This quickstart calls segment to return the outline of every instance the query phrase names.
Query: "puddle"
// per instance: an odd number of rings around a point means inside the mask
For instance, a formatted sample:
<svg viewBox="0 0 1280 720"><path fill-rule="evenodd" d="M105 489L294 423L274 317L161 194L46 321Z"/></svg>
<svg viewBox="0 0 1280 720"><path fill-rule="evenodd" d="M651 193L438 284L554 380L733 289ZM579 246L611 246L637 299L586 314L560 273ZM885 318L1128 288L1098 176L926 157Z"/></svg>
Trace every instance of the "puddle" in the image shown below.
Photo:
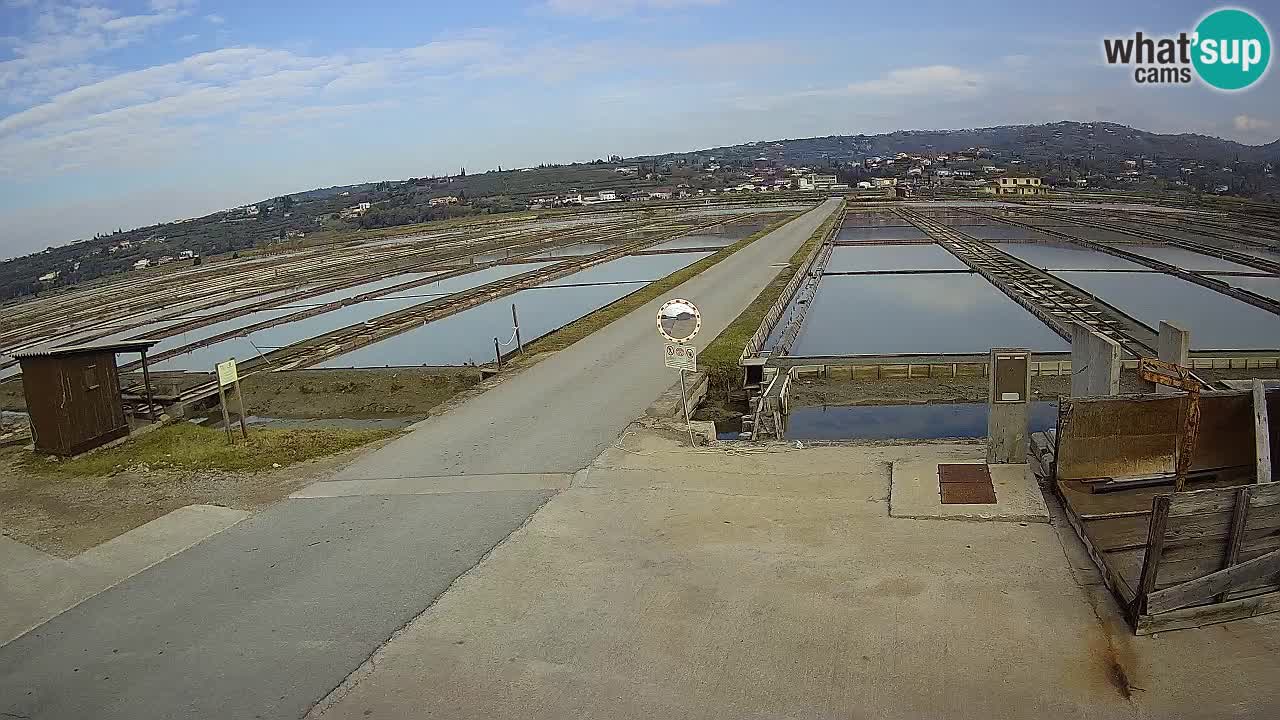
<svg viewBox="0 0 1280 720"><path fill-rule="evenodd" d="M989 407L984 403L947 403L862 406L813 406L793 408L786 421L785 437L789 440L863 440L971 438L986 438ZM1057 402L1038 401L1031 403L1029 414L1029 432L1042 431L1057 425Z"/></svg>

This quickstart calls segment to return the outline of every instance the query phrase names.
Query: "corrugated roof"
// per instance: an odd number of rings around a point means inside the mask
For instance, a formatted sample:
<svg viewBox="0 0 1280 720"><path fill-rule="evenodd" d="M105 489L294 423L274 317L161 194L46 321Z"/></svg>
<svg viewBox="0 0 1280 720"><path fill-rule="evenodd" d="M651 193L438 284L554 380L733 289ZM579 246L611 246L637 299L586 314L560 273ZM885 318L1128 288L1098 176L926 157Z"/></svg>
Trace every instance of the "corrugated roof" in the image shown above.
<svg viewBox="0 0 1280 720"><path fill-rule="evenodd" d="M63 346L47 345L38 346L14 353L13 357L17 359L50 357L72 355L93 352L138 352L149 349L160 341L139 339L97 343L89 343Z"/></svg>

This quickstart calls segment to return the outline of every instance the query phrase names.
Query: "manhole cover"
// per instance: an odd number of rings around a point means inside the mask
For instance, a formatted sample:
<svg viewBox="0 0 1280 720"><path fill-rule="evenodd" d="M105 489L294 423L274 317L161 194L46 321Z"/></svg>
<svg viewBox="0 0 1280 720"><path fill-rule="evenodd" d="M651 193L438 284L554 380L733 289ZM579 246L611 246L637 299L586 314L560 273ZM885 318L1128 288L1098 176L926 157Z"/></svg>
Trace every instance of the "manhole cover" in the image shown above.
<svg viewBox="0 0 1280 720"><path fill-rule="evenodd" d="M990 485L992 481L989 468L986 464L938 464L939 483L983 483Z"/></svg>
<svg viewBox="0 0 1280 720"><path fill-rule="evenodd" d="M940 464L938 468L939 486L942 504L995 504L996 498L989 469L986 464Z"/></svg>
<svg viewBox="0 0 1280 720"><path fill-rule="evenodd" d="M941 488L941 504L995 504L996 498L993 487L990 483L985 484L979 483L942 483Z"/></svg>

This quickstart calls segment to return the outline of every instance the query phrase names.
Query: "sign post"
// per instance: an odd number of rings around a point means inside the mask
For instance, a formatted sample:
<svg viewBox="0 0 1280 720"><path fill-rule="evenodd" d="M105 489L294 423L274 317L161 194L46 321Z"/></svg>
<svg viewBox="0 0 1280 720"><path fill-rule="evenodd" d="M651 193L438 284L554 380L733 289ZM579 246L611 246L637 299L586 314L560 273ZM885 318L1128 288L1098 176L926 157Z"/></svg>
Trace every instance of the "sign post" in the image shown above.
<svg viewBox="0 0 1280 720"><path fill-rule="evenodd" d="M691 444L696 445L692 431L685 377L685 372L696 372L696 348L688 343L699 332L701 325L700 311L692 302L682 299L672 299L663 304L657 314L657 327L659 334L668 341L664 348L664 360L667 367L679 370L680 376L682 409Z"/></svg>
<svg viewBox="0 0 1280 720"><path fill-rule="evenodd" d="M227 387L232 386L236 392L239 410L239 422L243 436L247 443L248 438L243 397L239 381L238 373L235 358L215 364L215 372L217 376L219 398L225 429L229 443L234 445L234 438L227 405Z"/></svg>

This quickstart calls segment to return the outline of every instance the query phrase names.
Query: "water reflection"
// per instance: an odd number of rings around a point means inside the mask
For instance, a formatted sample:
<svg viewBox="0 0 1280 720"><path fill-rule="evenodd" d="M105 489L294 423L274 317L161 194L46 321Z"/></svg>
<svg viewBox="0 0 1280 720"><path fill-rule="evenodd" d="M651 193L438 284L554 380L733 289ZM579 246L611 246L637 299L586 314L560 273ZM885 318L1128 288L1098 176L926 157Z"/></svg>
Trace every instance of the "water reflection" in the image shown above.
<svg viewBox="0 0 1280 720"><path fill-rule="evenodd" d="M1107 270L1112 269L1141 271L1148 268L1131 261L1112 255L1068 242L1034 243L988 243L993 247L1017 258L1037 268L1050 270L1069 269Z"/></svg>
<svg viewBox="0 0 1280 720"><path fill-rule="evenodd" d="M791 354L796 355L932 353L981 353L998 346L1027 347L1036 350L1063 350L1067 344L1046 326L978 276L965 274L923 275L824 276Z"/></svg>
<svg viewBox="0 0 1280 720"><path fill-rule="evenodd" d="M1280 316L1245 303L1205 287L1162 273L1100 273L1063 271L1054 274L1117 307L1153 328L1162 320L1178 323L1191 331L1192 349L1280 349Z"/></svg>
<svg viewBox="0 0 1280 720"><path fill-rule="evenodd" d="M793 408L787 419L785 437L790 440L905 439L986 438L989 409L987 403L952 403L864 406L822 406ZM1057 426L1057 402L1030 402L1029 414L1029 428L1032 433Z"/></svg>
<svg viewBox="0 0 1280 720"><path fill-rule="evenodd" d="M948 251L936 244L904 244L896 245L838 246L834 248L825 270L832 272L956 269L965 271L966 266Z"/></svg>

